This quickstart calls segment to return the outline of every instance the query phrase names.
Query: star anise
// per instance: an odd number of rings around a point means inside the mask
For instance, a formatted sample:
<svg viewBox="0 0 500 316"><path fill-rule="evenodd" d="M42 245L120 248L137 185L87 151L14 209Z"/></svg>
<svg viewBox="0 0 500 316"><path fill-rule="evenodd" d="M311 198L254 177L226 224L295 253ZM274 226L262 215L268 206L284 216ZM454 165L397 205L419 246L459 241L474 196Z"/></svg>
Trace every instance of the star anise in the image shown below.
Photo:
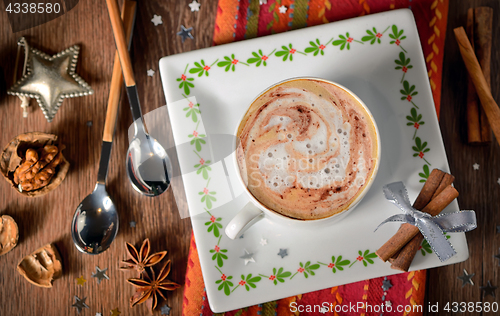
<svg viewBox="0 0 500 316"><path fill-rule="evenodd" d="M171 260L167 260L156 279L153 269L151 269L152 278L145 269L140 278L136 278L128 279L127 282L128 282L137 288L135 293L130 300L130 306L133 307L138 304L146 303L151 312L156 308L158 299L157 294L159 294L164 299L166 299L161 290L167 290L172 291L180 287L180 285L167 279L166 278L170 272L171 268Z"/></svg>
<svg viewBox="0 0 500 316"><path fill-rule="evenodd" d="M158 252L151 255L149 255L150 251L150 242L148 238L146 238L143 243L139 251L131 244L127 242L126 245L127 249L130 259L124 260L122 262L128 265L121 267L119 269L126 270L135 269L142 274L145 273L145 268L154 266L158 263L164 258L167 253L167 251Z"/></svg>

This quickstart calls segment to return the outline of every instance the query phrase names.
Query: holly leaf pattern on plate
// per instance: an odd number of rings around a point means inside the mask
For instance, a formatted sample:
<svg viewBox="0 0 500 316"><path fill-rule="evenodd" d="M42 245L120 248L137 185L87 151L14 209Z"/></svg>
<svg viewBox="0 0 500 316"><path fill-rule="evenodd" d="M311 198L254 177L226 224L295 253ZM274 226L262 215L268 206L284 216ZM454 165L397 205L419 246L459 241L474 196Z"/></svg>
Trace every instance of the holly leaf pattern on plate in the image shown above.
<svg viewBox="0 0 500 316"><path fill-rule="evenodd" d="M418 182L425 183L430 175L429 165L425 164L423 166L423 172L419 173L419 175L422 179Z"/></svg>
<svg viewBox="0 0 500 316"><path fill-rule="evenodd" d="M223 219L220 217L217 218L209 213L211 216L209 221L205 222L205 226L208 226L207 232L209 232L209 233L213 231L213 233L215 237L219 237L220 236L220 232L219 230L223 228L223 225L219 222Z"/></svg>
<svg viewBox="0 0 500 316"><path fill-rule="evenodd" d="M332 256L332 260L331 263L328 264L328 268L331 268L333 273L336 273L338 269L338 271L343 271L345 266L349 265L351 263L350 260L345 259L344 260L342 256L338 256L337 258L334 256Z"/></svg>
<svg viewBox="0 0 500 316"><path fill-rule="evenodd" d="M255 283L260 282L262 278L259 276L253 276L251 273L246 276L246 278L242 273L241 277L241 281L239 283L240 286L244 286L247 291L250 291L250 288L256 288L256 287Z"/></svg>
<svg viewBox="0 0 500 316"><path fill-rule="evenodd" d="M370 252L368 249L363 252L361 250L357 253L359 254L355 261L353 261L349 267L349 268L353 266L356 262L362 262L365 267L367 267L369 263L370 264L374 264L374 262L372 259L376 258L377 256L375 253L375 252L370 253Z"/></svg>
<svg viewBox="0 0 500 316"><path fill-rule="evenodd" d="M333 39L332 39L324 45L320 43L319 39L316 39L316 41L311 41L309 42L310 46L305 49L305 53L314 53L313 56L317 56L319 54L324 55L324 50L330 43Z"/></svg>
<svg viewBox="0 0 500 316"><path fill-rule="evenodd" d="M406 117L408 121L407 126L413 126L415 129L415 131L412 139L415 139L416 134L418 130L420 127L421 126L425 124L425 122L421 120L422 118L422 114L418 114L416 109L415 108L411 108L410 113L412 115L406 116Z"/></svg>

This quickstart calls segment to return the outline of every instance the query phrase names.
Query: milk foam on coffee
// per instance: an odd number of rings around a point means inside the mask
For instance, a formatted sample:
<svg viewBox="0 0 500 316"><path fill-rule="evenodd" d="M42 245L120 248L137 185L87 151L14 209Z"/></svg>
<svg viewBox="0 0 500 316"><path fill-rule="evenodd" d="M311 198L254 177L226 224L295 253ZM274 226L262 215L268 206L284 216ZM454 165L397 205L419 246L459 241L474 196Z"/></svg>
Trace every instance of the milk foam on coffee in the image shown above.
<svg viewBox="0 0 500 316"><path fill-rule="evenodd" d="M263 204L268 208L289 217L300 219L318 219L328 217L347 209L360 193L373 174L378 156L378 148L376 131L369 114L354 97L341 88L323 81L311 79L296 79L271 88L258 98L250 107L238 129L239 144L237 150L238 163L242 177L250 192Z"/></svg>

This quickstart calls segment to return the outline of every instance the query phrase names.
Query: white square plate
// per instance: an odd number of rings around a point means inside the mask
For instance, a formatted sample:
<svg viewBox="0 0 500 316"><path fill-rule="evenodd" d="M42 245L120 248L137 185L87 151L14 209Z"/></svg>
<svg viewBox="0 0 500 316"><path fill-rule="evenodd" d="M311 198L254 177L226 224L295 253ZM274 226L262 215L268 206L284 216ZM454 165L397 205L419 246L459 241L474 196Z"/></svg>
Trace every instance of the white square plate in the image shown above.
<svg viewBox="0 0 500 316"><path fill-rule="evenodd" d="M375 228L385 219L401 211L384 199L382 185L401 180L407 185L411 201L417 196L428 173L432 168L449 169L437 119L415 21L410 10L402 9L303 29L166 57L160 59L160 70L185 190L208 297L213 312L221 312L356 281L399 273L374 256L374 252L395 233L399 225L387 224L374 233ZM241 185L235 179L235 171L229 152L220 145L233 139L238 121L254 98L269 86L284 79L299 76L319 77L340 83L358 95L372 112L380 131L382 156L378 174L369 192L353 212L340 222L320 229L294 229L263 219L249 229L241 239L231 240L224 235L223 228L248 200ZM425 246L418 253L410 269L425 269L464 261L469 257L464 233L455 233L450 240L459 254L442 264ZM254 261L245 265L244 249L253 254ZM447 211L458 211L457 201L448 206ZM277 252L286 248L288 255L282 258ZM260 245L263 238L268 244Z"/></svg>

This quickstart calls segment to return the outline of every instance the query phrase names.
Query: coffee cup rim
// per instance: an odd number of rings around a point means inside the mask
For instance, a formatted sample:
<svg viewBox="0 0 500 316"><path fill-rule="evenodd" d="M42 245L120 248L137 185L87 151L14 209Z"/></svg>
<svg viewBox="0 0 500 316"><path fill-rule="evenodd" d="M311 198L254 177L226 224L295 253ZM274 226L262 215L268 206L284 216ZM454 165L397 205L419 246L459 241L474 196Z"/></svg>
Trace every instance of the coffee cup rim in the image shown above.
<svg viewBox="0 0 500 316"><path fill-rule="evenodd" d="M318 223L332 220L348 213L362 200L372 185L377 175L380 163L381 152L380 135L378 127L372 113L364 102L352 91L339 83L329 80L317 77L303 76L305 77L296 77L285 79L273 84L265 89L254 98L249 104L246 110L238 121L234 134L235 136L233 162L236 172L239 184L243 186L246 194L248 195L251 201L255 204L267 215L295 223ZM260 97L268 91L287 82L295 81L298 80L313 80L320 81L337 86L354 98L362 106L369 116L375 131L377 143L377 154L374 169L372 175L369 179L359 195L344 210L326 217L317 219L302 219L286 216L270 209L258 200L248 189L241 175L236 152L239 140L238 131L243 120L249 110L251 105Z"/></svg>

